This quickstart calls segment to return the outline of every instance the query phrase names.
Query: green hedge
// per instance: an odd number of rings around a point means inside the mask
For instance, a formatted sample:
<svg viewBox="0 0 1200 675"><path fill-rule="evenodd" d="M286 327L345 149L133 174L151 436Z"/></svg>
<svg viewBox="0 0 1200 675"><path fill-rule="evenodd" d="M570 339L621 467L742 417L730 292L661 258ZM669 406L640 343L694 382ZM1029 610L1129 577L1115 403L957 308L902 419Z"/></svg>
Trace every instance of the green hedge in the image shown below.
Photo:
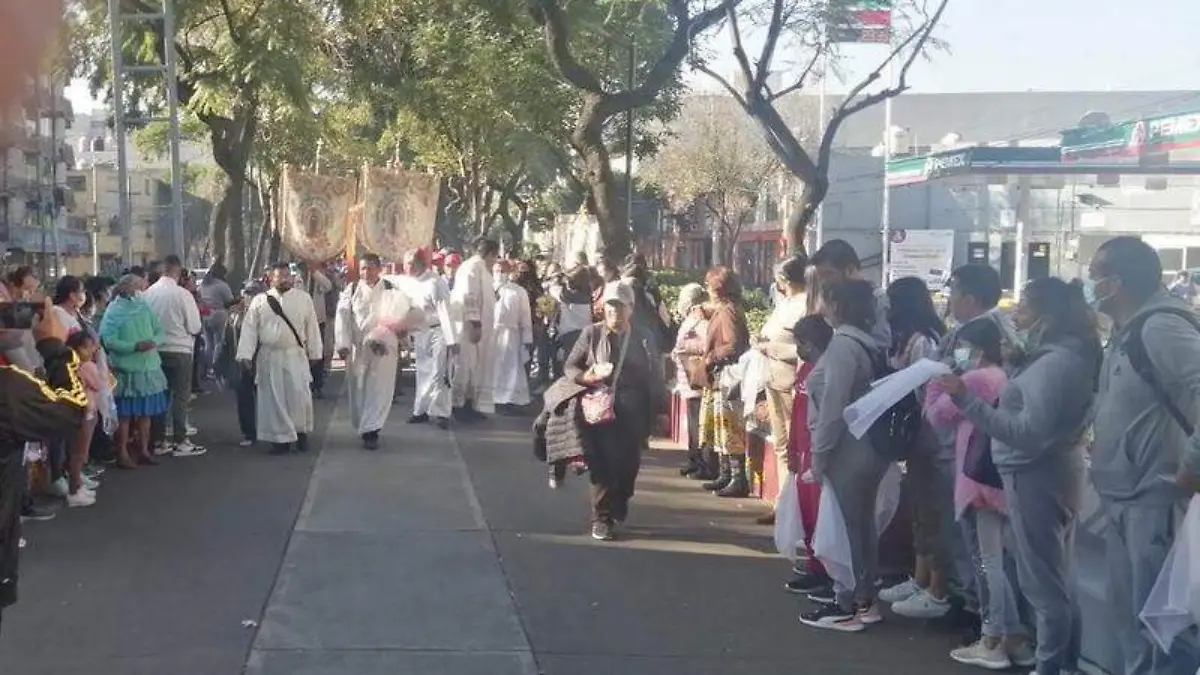
<svg viewBox="0 0 1200 675"><path fill-rule="evenodd" d="M705 270L661 269L650 272L652 279L668 308L674 312L681 288L690 283L703 283ZM771 309L770 299L766 293L756 288L746 292L744 298L744 306L751 335L755 335L769 316Z"/></svg>

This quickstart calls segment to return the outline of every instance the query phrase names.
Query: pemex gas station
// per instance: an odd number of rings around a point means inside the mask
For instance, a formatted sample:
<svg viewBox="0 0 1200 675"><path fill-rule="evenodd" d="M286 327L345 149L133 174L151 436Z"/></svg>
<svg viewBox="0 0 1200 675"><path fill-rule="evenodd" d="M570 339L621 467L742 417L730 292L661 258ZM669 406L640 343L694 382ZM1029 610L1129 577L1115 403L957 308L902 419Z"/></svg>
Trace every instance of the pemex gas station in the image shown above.
<svg viewBox="0 0 1200 675"><path fill-rule="evenodd" d="M1200 111L1195 112L1112 123L1103 113L1089 113L1077 127L1060 132L1059 138L949 148L922 155L894 159L887 164L886 187L892 200L922 192L954 205L955 261L989 264L999 271L1006 287L1016 297L1028 280L1054 275L1069 279L1083 275L1095 248L1114 235L1138 235L1158 250L1166 274L1200 267L1200 129ZM930 227L938 227L936 212Z"/></svg>

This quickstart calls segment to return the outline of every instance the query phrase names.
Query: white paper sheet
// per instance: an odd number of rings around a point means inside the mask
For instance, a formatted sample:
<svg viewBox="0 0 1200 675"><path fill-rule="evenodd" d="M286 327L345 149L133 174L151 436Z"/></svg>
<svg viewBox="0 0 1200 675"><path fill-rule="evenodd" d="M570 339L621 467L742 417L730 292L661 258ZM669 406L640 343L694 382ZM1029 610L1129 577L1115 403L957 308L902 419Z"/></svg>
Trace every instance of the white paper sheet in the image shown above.
<svg viewBox="0 0 1200 675"><path fill-rule="evenodd" d="M952 373L950 366L928 359L921 359L912 365L874 383L872 389L845 409L842 414L851 434L860 439L865 435L873 423L902 398L936 377Z"/></svg>

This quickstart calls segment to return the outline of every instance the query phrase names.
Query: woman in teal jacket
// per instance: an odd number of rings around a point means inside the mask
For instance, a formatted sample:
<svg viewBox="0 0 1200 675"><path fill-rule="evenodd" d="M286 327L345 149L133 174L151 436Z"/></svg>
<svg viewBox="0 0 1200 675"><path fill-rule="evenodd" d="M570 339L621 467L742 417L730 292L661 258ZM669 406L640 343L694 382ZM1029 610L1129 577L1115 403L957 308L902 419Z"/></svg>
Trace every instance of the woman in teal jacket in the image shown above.
<svg viewBox="0 0 1200 675"><path fill-rule="evenodd" d="M105 312L100 329L101 340L109 356L109 365L117 380L115 398L119 421L117 440L118 467L134 469L140 464L157 464L149 450L150 426L152 417L164 414L168 407L167 382L162 370L158 346L162 339L162 328L158 319L137 293L145 282L135 275L125 275L114 290L115 298ZM129 450L131 425L136 429L137 449L132 459Z"/></svg>

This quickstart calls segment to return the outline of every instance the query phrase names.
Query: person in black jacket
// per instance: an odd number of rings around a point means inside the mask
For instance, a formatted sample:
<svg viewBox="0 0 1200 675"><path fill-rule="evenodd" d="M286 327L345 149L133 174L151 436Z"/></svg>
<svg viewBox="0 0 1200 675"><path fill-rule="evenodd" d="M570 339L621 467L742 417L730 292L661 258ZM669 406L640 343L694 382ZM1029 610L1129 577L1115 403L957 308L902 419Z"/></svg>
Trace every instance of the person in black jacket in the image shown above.
<svg viewBox="0 0 1200 675"><path fill-rule="evenodd" d="M17 594L18 562L21 505L25 490L24 446L28 442L56 440L74 432L81 425L87 409L87 394L78 375L79 362L73 351L65 346L66 329L52 311L52 305L48 299L44 312L31 330L45 365L46 376L44 380L27 371L0 360L0 610L16 602ZM20 338L19 331L0 330L0 352L7 341Z"/></svg>

